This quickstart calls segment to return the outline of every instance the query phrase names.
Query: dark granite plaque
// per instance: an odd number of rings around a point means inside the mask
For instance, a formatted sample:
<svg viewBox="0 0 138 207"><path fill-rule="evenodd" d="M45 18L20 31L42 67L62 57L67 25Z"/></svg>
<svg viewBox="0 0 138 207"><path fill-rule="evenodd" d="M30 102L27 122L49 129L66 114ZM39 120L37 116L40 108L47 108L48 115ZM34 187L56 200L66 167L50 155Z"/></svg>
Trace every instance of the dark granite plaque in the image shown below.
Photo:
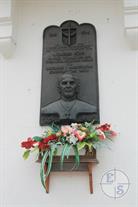
<svg viewBox="0 0 138 207"><path fill-rule="evenodd" d="M42 71L42 83L41 96L40 119L40 124L41 126L49 124L53 122L60 124L67 124L73 122L79 122L90 121L95 120L95 122L99 122L99 106L98 83L97 60L96 37L96 32L95 27L91 24L87 23L79 24L74 21L64 21L60 27L56 26L50 26L45 29L43 35L43 48Z"/></svg>

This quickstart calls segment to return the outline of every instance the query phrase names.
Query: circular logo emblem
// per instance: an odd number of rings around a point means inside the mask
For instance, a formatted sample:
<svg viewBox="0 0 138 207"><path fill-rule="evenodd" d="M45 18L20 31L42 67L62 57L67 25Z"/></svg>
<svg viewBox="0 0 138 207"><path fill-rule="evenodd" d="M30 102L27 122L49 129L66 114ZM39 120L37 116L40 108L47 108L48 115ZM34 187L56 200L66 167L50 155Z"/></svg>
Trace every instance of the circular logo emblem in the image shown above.
<svg viewBox="0 0 138 207"><path fill-rule="evenodd" d="M104 194L111 198L118 199L116 198L120 198L126 194L129 188L130 183L129 182L128 176L122 171L120 170L114 169L112 170L111 170L105 173L102 177L100 185L101 185L101 188Z"/></svg>

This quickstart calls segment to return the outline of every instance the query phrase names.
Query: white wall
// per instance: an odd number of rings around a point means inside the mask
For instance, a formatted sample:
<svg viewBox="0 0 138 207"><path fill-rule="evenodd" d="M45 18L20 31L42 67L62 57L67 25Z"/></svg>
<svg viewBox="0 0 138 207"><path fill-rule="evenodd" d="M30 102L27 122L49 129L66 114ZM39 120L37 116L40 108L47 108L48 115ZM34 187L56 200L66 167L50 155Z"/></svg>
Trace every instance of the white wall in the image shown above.
<svg viewBox="0 0 138 207"><path fill-rule="evenodd" d="M123 25L123 3L119 0L63 0L48 0L44 1L40 0L34 1L29 0L19 1L17 7L17 47L13 57L9 59L0 58L0 114L0 127L1 131L0 142L0 190L1 194L0 201L0 207L42 207L46 206L51 207L89 207L93 206L98 207L117 207L136 207L136 149L137 145L136 128L136 76L137 68L136 51L130 50L124 36ZM88 178L86 173L54 173L51 175L50 194L46 195L41 185L39 175L39 164L34 164L35 156L26 161L22 160L22 150L20 147L20 143L25 137L42 134L43 128L39 124L40 91L41 83L42 47L42 33L44 28L54 24L59 25L65 20L69 20L72 19L81 23L88 22L94 24L97 30L98 60L100 101L100 106L101 122L107 122L112 123L114 129L120 133L112 146L112 150L104 149L98 150L98 157L100 164L94 167L94 195L89 194ZM122 170L128 175L131 184L128 192L123 198L114 200L105 196L101 190L100 185L100 181L103 174L107 171L115 168Z"/></svg>
<svg viewBox="0 0 138 207"><path fill-rule="evenodd" d="M11 14L11 8L10 10L11 6L11 0L0 0L0 17L9 17Z"/></svg>

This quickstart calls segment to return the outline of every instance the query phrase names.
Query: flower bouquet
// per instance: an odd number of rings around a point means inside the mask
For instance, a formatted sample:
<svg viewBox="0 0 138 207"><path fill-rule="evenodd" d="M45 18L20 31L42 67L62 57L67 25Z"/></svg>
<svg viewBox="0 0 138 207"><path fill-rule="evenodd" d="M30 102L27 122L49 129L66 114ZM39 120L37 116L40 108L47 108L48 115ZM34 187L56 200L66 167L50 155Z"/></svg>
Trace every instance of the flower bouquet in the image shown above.
<svg viewBox="0 0 138 207"><path fill-rule="evenodd" d="M58 125L52 124L51 126L47 126L45 131L43 135L42 136L38 136L30 137L25 141L23 141L20 146L26 149L23 155L23 159L27 159L32 152L37 152L38 159L40 156L41 158L41 162L40 173L41 181L44 187L45 187L45 180L49 174L51 170L52 165L53 157L57 155L59 147L60 149L61 147L60 164L61 170L63 167L64 159L69 157L71 148L74 150L75 166L73 167L79 167L80 160L80 156L79 155L81 150L84 149L86 150L86 154L91 154L92 156L93 149L97 149L97 147L103 145L107 144L107 141L112 141L112 138L116 136L116 132L114 132L109 124L102 124L94 125L91 121L91 123L86 122L84 123L73 123L70 125L56 126ZM47 164L47 170L45 170L45 164Z"/></svg>

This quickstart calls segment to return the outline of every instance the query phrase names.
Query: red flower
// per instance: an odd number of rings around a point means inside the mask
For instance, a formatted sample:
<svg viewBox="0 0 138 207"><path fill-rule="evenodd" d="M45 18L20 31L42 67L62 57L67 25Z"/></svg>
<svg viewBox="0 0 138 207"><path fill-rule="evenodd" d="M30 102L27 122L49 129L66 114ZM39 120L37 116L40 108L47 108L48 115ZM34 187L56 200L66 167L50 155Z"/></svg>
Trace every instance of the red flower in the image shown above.
<svg viewBox="0 0 138 207"><path fill-rule="evenodd" d="M32 148L30 147L35 147L33 145L37 142L31 139L33 138L28 137L30 138L26 139L28 140L21 143L21 147L28 149Z"/></svg>
<svg viewBox="0 0 138 207"><path fill-rule="evenodd" d="M110 125L106 123L106 124L101 125L95 129L100 129L102 131L109 131L111 127L111 125Z"/></svg>
<svg viewBox="0 0 138 207"><path fill-rule="evenodd" d="M57 140L57 136L54 134L51 135L42 139L40 143L39 141L38 148L41 150L46 150L44 149L49 148L48 142L50 141Z"/></svg>
<svg viewBox="0 0 138 207"><path fill-rule="evenodd" d="M54 134L53 134L49 136L44 138L42 141L42 142L46 144L47 143L50 141L57 140L57 136Z"/></svg>
<svg viewBox="0 0 138 207"><path fill-rule="evenodd" d="M39 149L43 151L44 150L47 148L49 148L49 145L42 142L40 142L38 146Z"/></svg>

